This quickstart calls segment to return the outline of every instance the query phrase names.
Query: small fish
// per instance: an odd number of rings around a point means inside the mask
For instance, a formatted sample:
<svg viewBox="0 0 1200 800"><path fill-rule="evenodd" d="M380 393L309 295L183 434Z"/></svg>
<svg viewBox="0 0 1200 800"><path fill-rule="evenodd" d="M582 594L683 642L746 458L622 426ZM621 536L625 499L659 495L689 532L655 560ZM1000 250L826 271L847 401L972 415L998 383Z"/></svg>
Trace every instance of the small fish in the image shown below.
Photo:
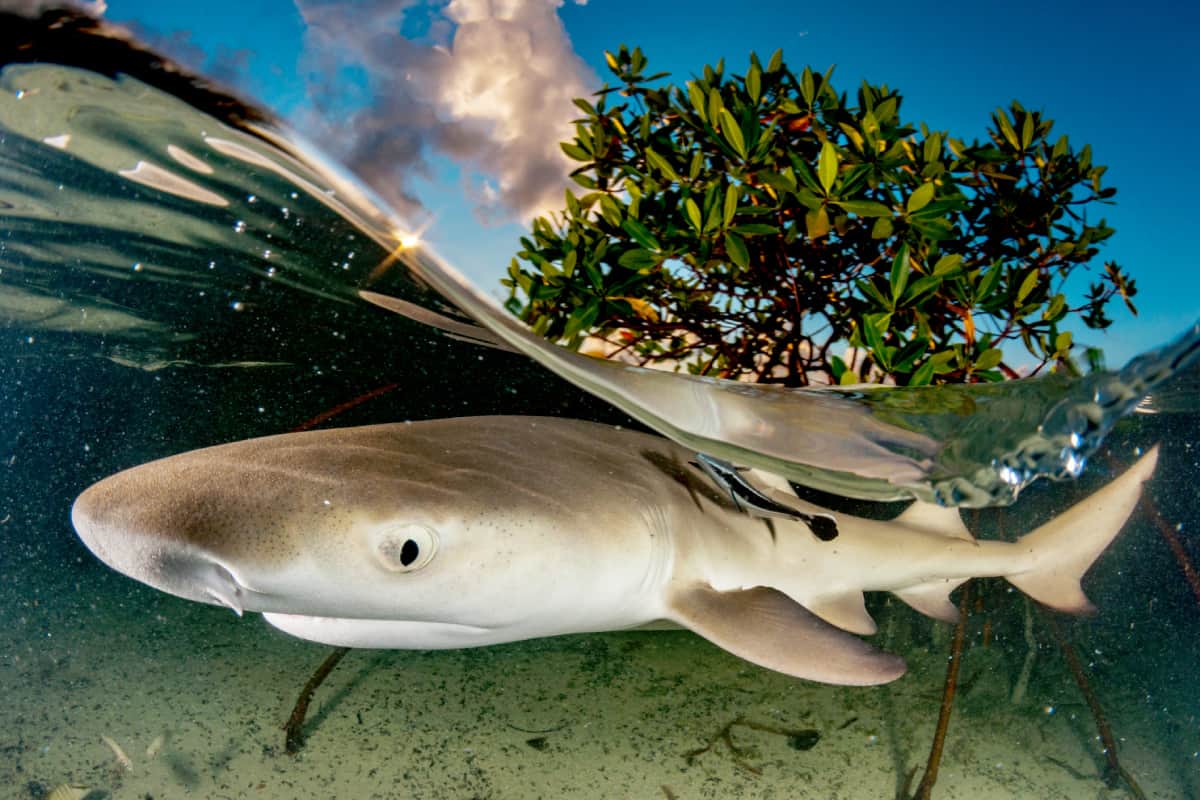
<svg viewBox="0 0 1200 800"><path fill-rule="evenodd" d="M88 795L89 791L88 787L72 784L67 784L63 783L50 790L45 796L45 800L82 800Z"/></svg>
<svg viewBox="0 0 1200 800"><path fill-rule="evenodd" d="M102 742L109 747L121 768L130 772L133 768L133 763L129 757L119 745L111 738L103 734L101 737Z"/></svg>
<svg viewBox="0 0 1200 800"><path fill-rule="evenodd" d="M165 742L165 736L161 734L154 738L150 744L146 747L145 754L147 760L153 760L161 751Z"/></svg>

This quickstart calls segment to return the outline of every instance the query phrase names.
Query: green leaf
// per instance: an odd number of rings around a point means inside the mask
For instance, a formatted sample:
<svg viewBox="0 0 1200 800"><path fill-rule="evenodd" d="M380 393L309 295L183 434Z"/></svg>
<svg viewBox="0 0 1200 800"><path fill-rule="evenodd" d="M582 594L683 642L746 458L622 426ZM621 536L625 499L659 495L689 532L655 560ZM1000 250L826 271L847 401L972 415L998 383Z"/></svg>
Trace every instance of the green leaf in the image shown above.
<svg viewBox="0 0 1200 800"><path fill-rule="evenodd" d="M841 377L847 371L847 366L843 359L835 355L831 356L829 364L832 376L835 383L839 382Z"/></svg>
<svg viewBox="0 0 1200 800"><path fill-rule="evenodd" d="M572 250L567 252L562 261L562 270L563 274L569 277L573 274L578 258L578 251Z"/></svg>
<svg viewBox="0 0 1200 800"><path fill-rule="evenodd" d="M723 224L726 228L731 224L737 211L739 196L738 188L731 183L726 190L723 207Z"/></svg>
<svg viewBox="0 0 1200 800"><path fill-rule="evenodd" d="M776 226L760 223L748 223L734 226L730 229L743 236L770 235L778 234L779 230Z"/></svg>
<svg viewBox="0 0 1200 800"><path fill-rule="evenodd" d="M999 365L1003 358L1002 350L998 348L992 348L983 351L975 360L974 367L975 371L993 369Z"/></svg>
<svg viewBox="0 0 1200 800"><path fill-rule="evenodd" d="M703 224L701 212L694 199L689 197L685 201L684 205L686 214L694 229L698 232L702 231Z"/></svg>
<svg viewBox="0 0 1200 800"><path fill-rule="evenodd" d="M1066 354L1072 346L1073 342L1073 334L1069 331L1065 331L1057 335L1055 342L1055 351L1059 354Z"/></svg>
<svg viewBox="0 0 1200 800"><path fill-rule="evenodd" d="M1005 140L1011 145L1014 150L1020 150L1020 145L1016 133L1008 117L1006 112L998 108L995 114L995 119Z"/></svg>
<svg viewBox="0 0 1200 800"><path fill-rule="evenodd" d="M890 274L890 284L893 302L897 302L902 295L907 284L910 267L909 262L909 246L905 244L900 247L894 259Z"/></svg>
<svg viewBox="0 0 1200 800"><path fill-rule="evenodd" d="M997 262L982 272L982 280L976 285L974 295L974 303L980 303L986 301L994 290L1004 270L1003 265Z"/></svg>
<svg viewBox="0 0 1200 800"><path fill-rule="evenodd" d="M782 49L777 49L773 54L769 62L767 69L767 73L773 73L778 71L782 67L783 59L783 54Z"/></svg>
<svg viewBox="0 0 1200 800"><path fill-rule="evenodd" d="M873 301L877 306L890 309L891 304L878 290L871 281L864 280L858 281L856 285L859 292L869 299Z"/></svg>
<svg viewBox="0 0 1200 800"><path fill-rule="evenodd" d="M606 221L614 227L620 227L622 222L623 215L617 202L611 195L603 195L600 202L601 208L601 214Z"/></svg>
<svg viewBox="0 0 1200 800"><path fill-rule="evenodd" d="M932 201L935 190L935 185L931 182L923 184L914 191L909 197L906 206L906 211L911 214L925 207Z"/></svg>
<svg viewBox="0 0 1200 800"><path fill-rule="evenodd" d="M688 83L687 89L689 99L695 111L702 121L708 122L706 104L704 93L696 81L692 81Z"/></svg>
<svg viewBox="0 0 1200 800"><path fill-rule="evenodd" d="M911 371L917 359L924 355L928 347L928 340L917 337L902 346L893 358L892 369L897 372L905 373Z"/></svg>
<svg viewBox="0 0 1200 800"><path fill-rule="evenodd" d="M711 88L708 94L708 119L710 124L715 125L719 123L720 117L720 113L724 108L723 101L719 91L715 88Z"/></svg>
<svg viewBox="0 0 1200 800"><path fill-rule="evenodd" d="M629 218L624 220L621 227L628 233L633 240L643 247L649 250L657 251L661 249L660 243L651 231L641 222L635 219Z"/></svg>
<svg viewBox="0 0 1200 800"><path fill-rule="evenodd" d="M889 215L888 217L881 217L877 219L872 228L871 237L874 239L884 239L892 236L894 229L894 225L892 220Z"/></svg>
<svg viewBox="0 0 1200 800"><path fill-rule="evenodd" d="M927 359L914 371L908 382L908 386L925 386L930 384L934 374L935 362L931 359Z"/></svg>
<svg viewBox="0 0 1200 800"><path fill-rule="evenodd" d="M761 69L755 64L752 65L745 78L747 92L751 100L754 104L758 103L761 96Z"/></svg>
<svg viewBox="0 0 1200 800"><path fill-rule="evenodd" d="M961 254L949 254L941 257L935 264L932 274L936 276L943 276L958 270L962 264L963 258Z"/></svg>
<svg viewBox="0 0 1200 800"><path fill-rule="evenodd" d="M593 156L583 148L575 144L565 142L561 142L560 147L565 154L570 158L576 161L585 162L593 161Z"/></svg>
<svg viewBox="0 0 1200 800"><path fill-rule="evenodd" d="M861 217L890 217L892 212L889 207L881 203L873 201L834 200L833 202L848 212Z"/></svg>
<svg viewBox="0 0 1200 800"><path fill-rule="evenodd" d="M955 350L951 349L935 353L931 355L929 360L934 366L934 372L939 375L954 371L955 367L952 363L955 359L957 355Z"/></svg>
<svg viewBox="0 0 1200 800"><path fill-rule="evenodd" d="M563 338L568 339L572 338L579 332L592 328L598 316L600 303L599 298L594 298L583 308L574 310L564 326Z"/></svg>
<svg viewBox="0 0 1200 800"><path fill-rule="evenodd" d="M798 201L810 211L816 211L824 205L824 201L813 192L805 187L796 190L795 195Z"/></svg>
<svg viewBox="0 0 1200 800"><path fill-rule="evenodd" d="M619 73L619 64L614 54L606 50L605 55L606 62L610 70L615 73Z"/></svg>
<svg viewBox="0 0 1200 800"><path fill-rule="evenodd" d="M1061 318L1066 305L1066 298L1064 294L1059 293L1052 298L1048 306L1042 314L1042 319L1047 321L1054 322Z"/></svg>
<svg viewBox="0 0 1200 800"><path fill-rule="evenodd" d="M681 182L680 178L668 161L663 157L650 148L646 148L645 153L647 164L660 172L670 180L676 182Z"/></svg>
<svg viewBox="0 0 1200 800"><path fill-rule="evenodd" d="M727 109L722 106L719 117L722 135L739 156L745 160L746 154L746 146L741 129L737 121Z"/></svg>
<svg viewBox="0 0 1200 800"><path fill-rule="evenodd" d="M911 303L922 297L925 294L941 285L943 281L943 277L935 274L933 275L926 275L921 277L909 285L904 295L906 300Z"/></svg>
<svg viewBox="0 0 1200 800"><path fill-rule="evenodd" d="M1022 304L1028 296L1037 286L1040 279L1040 272L1034 268L1023 280L1017 294L1017 305Z"/></svg>
<svg viewBox="0 0 1200 800"><path fill-rule="evenodd" d="M878 330L873 322L870 321L870 317L875 315L870 315L862 319L859 329L863 343L867 348L873 351L882 350L883 343Z"/></svg>
<svg viewBox="0 0 1200 800"><path fill-rule="evenodd" d="M619 265L625 268L638 271L647 270L654 267L659 263L660 257L654 253L644 249L634 248L622 253L618 260Z"/></svg>
<svg viewBox="0 0 1200 800"><path fill-rule="evenodd" d="M1033 114L1026 112L1024 119L1021 137L1022 150L1028 150L1031 146L1035 130L1034 125Z"/></svg>
<svg viewBox="0 0 1200 800"><path fill-rule="evenodd" d="M749 253L745 241L735 233L728 231L724 237L725 249L731 260L738 266L744 269L749 266Z"/></svg>
<svg viewBox="0 0 1200 800"><path fill-rule="evenodd" d="M810 239L816 240L822 238L830 231L831 227L827 212L823 206L814 211L810 211L805 214L806 219L807 233Z"/></svg>
<svg viewBox="0 0 1200 800"><path fill-rule="evenodd" d="M818 162L818 177L827 196L832 188L836 179L838 168L838 159L836 149L831 142L827 141L823 143Z"/></svg>
<svg viewBox="0 0 1200 800"><path fill-rule="evenodd" d="M801 93L808 107L812 107L815 97L815 90L814 77L810 68L806 66L802 73L801 82Z"/></svg>

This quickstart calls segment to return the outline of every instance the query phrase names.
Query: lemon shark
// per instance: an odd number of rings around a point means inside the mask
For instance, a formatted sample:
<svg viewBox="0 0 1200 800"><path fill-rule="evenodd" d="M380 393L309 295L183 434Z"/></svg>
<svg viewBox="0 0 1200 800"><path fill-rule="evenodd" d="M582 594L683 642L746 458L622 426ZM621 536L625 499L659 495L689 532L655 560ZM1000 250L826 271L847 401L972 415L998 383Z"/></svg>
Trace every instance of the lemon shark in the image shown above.
<svg viewBox="0 0 1200 800"><path fill-rule="evenodd" d="M1079 579L1125 524L1156 464L1156 448L1107 485L1015 542L974 540L955 510L918 502L890 522L830 512L799 499L785 482L753 471L737 478L796 514L757 515L737 502L692 451L659 437L589 422L522 416L456 418L287 434L226 444L169 457L117 473L84 490L72 508L73 523L84 544L110 567L175 596L263 614L270 625L307 640L350 647L424 649L471 647L555 635L661 626L684 626L744 660L800 678L843 685L872 685L894 680L906 671L901 657L878 650L856 635L875 632L862 592L888 590L921 612L946 621L958 618L948 592L972 576L1001 576L1045 606L1075 613L1091 609Z"/></svg>

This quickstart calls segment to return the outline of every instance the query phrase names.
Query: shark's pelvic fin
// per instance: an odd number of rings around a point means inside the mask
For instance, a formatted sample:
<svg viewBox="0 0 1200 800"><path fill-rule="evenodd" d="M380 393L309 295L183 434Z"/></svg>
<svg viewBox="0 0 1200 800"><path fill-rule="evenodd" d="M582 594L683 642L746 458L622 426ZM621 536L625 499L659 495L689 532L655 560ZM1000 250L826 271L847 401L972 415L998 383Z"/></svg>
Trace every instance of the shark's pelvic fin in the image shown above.
<svg viewBox="0 0 1200 800"><path fill-rule="evenodd" d="M1095 493L1020 539L1017 544L1033 553L1033 567L1021 572L1004 576L1016 587L1040 603L1058 610L1076 613L1092 612L1094 608L1083 592L1079 580L1122 528L1139 501L1143 485L1153 474L1159 452L1156 445L1123 474Z"/></svg>
<svg viewBox="0 0 1200 800"><path fill-rule="evenodd" d="M866 609L864 594L860 591L850 591L842 594L806 603L805 607L822 619L844 630L861 635L870 635L877 632L877 625Z"/></svg>
<svg viewBox="0 0 1200 800"><path fill-rule="evenodd" d="M932 618L951 623L957 623L959 619L959 610L949 599L948 594L968 579L966 578L930 582L904 589L894 590L893 594L917 611Z"/></svg>
<svg viewBox="0 0 1200 800"><path fill-rule="evenodd" d="M963 522L959 511L955 508L949 508L918 500L913 503L894 519L894 523L916 529L930 532L945 536L973 541L975 539Z"/></svg>
<svg viewBox="0 0 1200 800"><path fill-rule="evenodd" d="M840 685L875 685L890 682L904 674L906 667L902 658L876 649L854 636L827 623L777 590L762 587L740 591L720 592L702 584L675 593L670 603L671 618L733 654L764 667L800 678Z"/></svg>

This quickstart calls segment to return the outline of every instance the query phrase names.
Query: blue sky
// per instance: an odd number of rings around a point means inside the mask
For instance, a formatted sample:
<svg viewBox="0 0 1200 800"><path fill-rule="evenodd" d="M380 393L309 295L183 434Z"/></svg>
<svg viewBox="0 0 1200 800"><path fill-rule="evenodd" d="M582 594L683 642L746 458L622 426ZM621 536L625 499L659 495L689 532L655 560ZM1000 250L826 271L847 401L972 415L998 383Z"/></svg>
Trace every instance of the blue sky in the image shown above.
<svg viewBox="0 0 1200 800"><path fill-rule="evenodd" d="M541 0L455 0L450 12L438 1L336 3L301 0L305 15L289 0L212 0L204 4L161 3L154 0L109 0L107 17L154 33L172 54L197 60L202 49L209 69L312 131L311 79L326 65L312 57L311 24L319 12L347 59L326 82L326 100L356 96L365 73L407 72L419 82L439 63L385 42L361 65L352 62L375 41L366 39L383 21L402 20L393 28L414 40L417 49L454 41L457 86L472 80L472 58L484 74L506 66L486 62L514 36L511 27L477 42L474 51L453 40L457 23L507 7L536 6L543 10L517 20L533 27L533 52L563 66L522 89L520 103L557 102L555 91L596 88L606 73L602 52L624 43L642 46L653 68L670 71L679 80L722 56L740 72L751 49L765 57L779 47L794 70L808 63L822 70L835 63L837 84L850 90L863 78L899 89L905 95L904 116L966 139L982 137L991 111L1013 99L1049 115L1076 146L1091 143L1097 162L1109 166L1105 185L1118 187L1117 204L1102 211L1117 233L1100 255L1119 262L1137 279L1139 318L1113 307L1114 325L1107 334L1088 333L1082 340L1104 346L1112 365L1170 338L1200 317L1200 261L1191 242L1200 226L1194 194L1200 173L1196 144L1200 126L1200 61L1196 54L1200 15L1193 2L1104 3L906 4L868 0L850 5L760 1L738 11L731 2L596 0L557 8ZM501 200L522 194L518 184L508 196L504 185L523 178L504 174L521 152L474 140L451 154L421 139L446 134L434 124L410 134L422 150L420 178L415 167L396 178L434 221L427 235L436 248L477 281L493 286L506 267L524 227L498 207L480 212L480 193L499 187ZM318 140L358 167L374 172L380 151L336 151L347 117L338 118ZM524 118L543 120L547 109L530 105ZM443 95L436 113L448 114Z"/></svg>

